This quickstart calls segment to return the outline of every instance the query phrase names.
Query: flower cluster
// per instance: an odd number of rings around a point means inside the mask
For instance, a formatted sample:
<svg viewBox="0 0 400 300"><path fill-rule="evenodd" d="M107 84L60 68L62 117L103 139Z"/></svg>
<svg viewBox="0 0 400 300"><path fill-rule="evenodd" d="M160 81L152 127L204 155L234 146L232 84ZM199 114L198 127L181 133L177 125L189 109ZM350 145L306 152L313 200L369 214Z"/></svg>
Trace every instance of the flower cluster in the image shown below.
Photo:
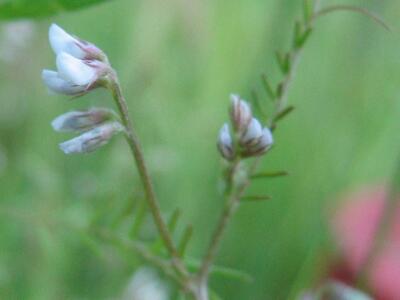
<svg viewBox="0 0 400 300"><path fill-rule="evenodd" d="M218 141L218 148L222 156L229 161L239 157L243 158L262 155L270 149L273 143L273 137L269 127L263 127L257 118L254 118L249 104L237 95L231 95L231 103L230 116L233 129L233 135L231 135L229 124L225 122L220 131Z"/></svg>
<svg viewBox="0 0 400 300"><path fill-rule="evenodd" d="M49 31L49 41L52 48L56 55L56 61L57 71L43 69L42 76L43 81L52 92L69 95L79 96L84 94L94 88L104 85L106 77L111 69L108 63L105 55L102 51L92 44L72 36L55 24L51 24Z"/></svg>
<svg viewBox="0 0 400 300"><path fill-rule="evenodd" d="M67 95L80 96L97 87L106 86L111 79L110 75L113 71L105 54L98 48L94 45L71 35L55 24L51 24L49 31L49 40L52 48L56 55L56 61L57 71L47 70L42 70L42 79L51 92ZM68 141L61 143L60 147L66 154L77 153L87 153L95 150L108 142L114 134L124 131L124 127L117 121L116 115L112 110L100 108L92 108L84 111L72 111L57 117L52 123L54 130L62 132L68 131L73 132L80 132L82 134Z"/></svg>

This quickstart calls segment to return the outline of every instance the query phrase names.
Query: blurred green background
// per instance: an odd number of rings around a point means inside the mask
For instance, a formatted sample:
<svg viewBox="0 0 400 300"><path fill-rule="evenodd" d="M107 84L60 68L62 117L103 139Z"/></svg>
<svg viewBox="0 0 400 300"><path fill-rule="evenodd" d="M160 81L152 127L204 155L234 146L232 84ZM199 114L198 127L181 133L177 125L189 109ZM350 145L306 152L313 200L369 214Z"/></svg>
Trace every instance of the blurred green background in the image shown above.
<svg viewBox="0 0 400 300"><path fill-rule="evenodd" d="M70 136L55 133L50 126L51 120L65 111L92 106L114 106L105 90L98 90L80 99L69 101L66 96L49 96L41 80L41 68L54 68L54 56L48 43L47 30L52 22L81 37L95 43L106 52L120 76L134 121L137 126L166 216L177 207L181 208L183 222L193 224L195 236L189 247L189 256L198 257L203 254L211 230L223 205L220 193L221 161L215 146L217 132L228 116L229 93L236 92L248 99L253 88L263 93L258 76L266 71L275 82L281 77L274 61L274 50L288 48L294 20L301 15L301 1L281 0L186 1L182 0L116 0L81 10L22 24L2 22L0 28L0 299L118 299L137 265L132 253L122 255L116 248L79 234L79 229L94 221L105 226L115 225L116 216L131 203L140 199L141 187L129 151L122 138L115 138L109 145L90 155L65 156L56 145ZM254 276L254 283L241 283L215 276L210 285L225 299L291 299L301 288L310 286L333 252L328 223L330 214L343 193L365 185L388 182L400 148L400 3L396 0L324 0L321 5L342 3L358 5L378 13L393 28L390 33L364 17L349 13L338 13L321 19L306 47L288 99L297 110L281 123L275 135L276 146L264 160L261 170L288 170L292 176L252 184L251 191L273 195L272 201L243 205L228 230L218 260L219 264L244 270ZM149 239L153 232L151 225L142 238ZM127 218L115 228L131 221Z"/></svg>

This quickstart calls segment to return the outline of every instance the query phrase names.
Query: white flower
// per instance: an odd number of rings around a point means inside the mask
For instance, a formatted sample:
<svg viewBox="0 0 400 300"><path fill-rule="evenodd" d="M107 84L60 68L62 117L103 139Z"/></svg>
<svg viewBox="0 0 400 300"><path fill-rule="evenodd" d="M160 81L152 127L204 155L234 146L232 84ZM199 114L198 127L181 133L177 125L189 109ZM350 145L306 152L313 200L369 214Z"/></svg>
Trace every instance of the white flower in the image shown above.
<svg viewBox="0 0 400 300"><path fill-rule="evenodd" d="M249 124L252 118L252 114L251 109L248 103L240 98L241 97L235 94L231 94L231 109L230 111L232 123L235 130L239 133L243 133L243 132Z"/></svg>
<svg viewBox="0 0 400 300"><path fill-rule="evenodd" d="M106 59L105 54L99 49L94 45L88 42L75 37L69 34L56 24L52 24L49 29L49 41L52 48L56 55L57 55L63 52L67 53L79 59L95 59L103 61Z"/></svg>
<svg viewBox="0 0 400 300"><path fill-rule="evenodd" d="M49 41L51 46L53 50L57 55L63 52L68 53L73 56L80 59L84 59L86 57L86 53L81 49L83 48L79 46L80 44L79 40L75 38L63 30L62 28L55 24L52 24L49 29Z"/></svg>
<svg viewBox="0 0 400 300"><path fill-rule="evenodd" d="M66 154L84 153L88 153L96 150L107 143L111 139L113 135L118 133L124 130L124 127L120 123L116 122L109 122L94 128L86 132L79 136L67 141L62 143L59 145L62 151Z"/></svg>
<svg viewBox="0 0 400 300"><path fill-rule="evenodd" d="M164 283L160 280L156 273L151 269L147 268L143 268L136 271L125 291L122 298L124 300L168 300L168 290Z"/></svg>
<svg viewBox="0 0 400 300"><path fill-rule="evenodd" d="M62 132L73 131L83 131L91 129L95 126L105 122L113 118L114 114L112 110L101 108L90 108L92 109L81 111L74 111L68 112L58 117L51 122L52 126L54 130Z"/></svg>
<svg viewBox="0 0 400 300"><path fill-rule="evenodd" d="M71 82L67 81L59 76L59 75L56 71L46 70L46 69L42 71L42 78L44 82L50 91L57 93L68 95L78 95L84 93L86 90L86 86L80 86L76 85Z"/></svg>
<svg viewBox="0 0 400 300"><path fill-rule="evenodd" d="M64 52L63 52L58 55L56 60L57 72L49 70L42 70L42 78L47 87L54 92L69 95L78 95L86 92L95 87L97 82L102 75L106 72L102 63L89 63L78 59Z"/></svg>
<svg viewBox="0 0 400 300"><path fill-rule="evenodd" d="M229 126L226 122L222 127L219 133L218 141L217 145L219 150L221 154L225 159L230 160L234 157L232 138L229 131Z"/></svg>
<svg viewBox="0 0 400 300"><path fill-rule="evenodd" d="M252 118L249 124L248 125L240 138L240 144L243 145L252 145L256 144L258 140L263 134L263 130L262 126L259 121L255 118Z"/></svg>
<svg viewBox="0 0 400 300"><path fill-rule="evenodd" d="M96 70L94 67L90 66L83 61L72 56L72 55L62 52L57 55L56 62L57 67L59 76L72 83L76 85L86 86L95 81L96 75Z"/></svg>
<svg viewBox="0 0 400 300"><path fill-rule="evenodd" d="M56 54L56 61L57 71L43 70L42 75L43 81L52 92L70 95L81 95L98 86L105 85L103 79L106 79L106 75L112 72L107 59L104 53L94 45L73 36L69 34L55 24L51 24L49 31L49 39L51 46Z"/></svg>

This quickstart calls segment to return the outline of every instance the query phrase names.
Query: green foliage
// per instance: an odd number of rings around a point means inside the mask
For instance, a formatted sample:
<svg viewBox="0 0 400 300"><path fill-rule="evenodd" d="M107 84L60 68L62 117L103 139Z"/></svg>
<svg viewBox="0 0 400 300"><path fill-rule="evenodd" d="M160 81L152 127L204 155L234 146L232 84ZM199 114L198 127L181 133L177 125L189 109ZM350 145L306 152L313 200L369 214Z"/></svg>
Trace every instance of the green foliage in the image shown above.
<svg viewBox="0 0 400 300"><path fill-rule="evenodd" d="M48 16L56 14L62 12L67 11L71 11L79 9L100 3L109 1L111 0L4 0L0 2L0 19L4 19L29 18L35 18Z"/></svg>

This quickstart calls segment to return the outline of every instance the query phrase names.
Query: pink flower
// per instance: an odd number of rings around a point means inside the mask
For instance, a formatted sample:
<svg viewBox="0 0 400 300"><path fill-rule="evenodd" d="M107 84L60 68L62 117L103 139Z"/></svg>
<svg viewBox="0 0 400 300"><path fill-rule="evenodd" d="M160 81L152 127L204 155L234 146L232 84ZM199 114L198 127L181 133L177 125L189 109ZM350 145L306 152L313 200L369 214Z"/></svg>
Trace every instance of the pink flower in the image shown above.
<svg viewBox="0 0 400 300"><path fill-rule="evenodd" d="M383 187L377 188L370 188L349 196L345 200L334 217L332 225L335 237L344 260L344 268L349 272L350 278L354 279L362 266L374 242L376 233L383 211L387 193ZM400 206L396 210L393 222L389 229L388 235L384 245L376 255L373 260L367 278L371 289L378 300L400 300Z"/></svg>

